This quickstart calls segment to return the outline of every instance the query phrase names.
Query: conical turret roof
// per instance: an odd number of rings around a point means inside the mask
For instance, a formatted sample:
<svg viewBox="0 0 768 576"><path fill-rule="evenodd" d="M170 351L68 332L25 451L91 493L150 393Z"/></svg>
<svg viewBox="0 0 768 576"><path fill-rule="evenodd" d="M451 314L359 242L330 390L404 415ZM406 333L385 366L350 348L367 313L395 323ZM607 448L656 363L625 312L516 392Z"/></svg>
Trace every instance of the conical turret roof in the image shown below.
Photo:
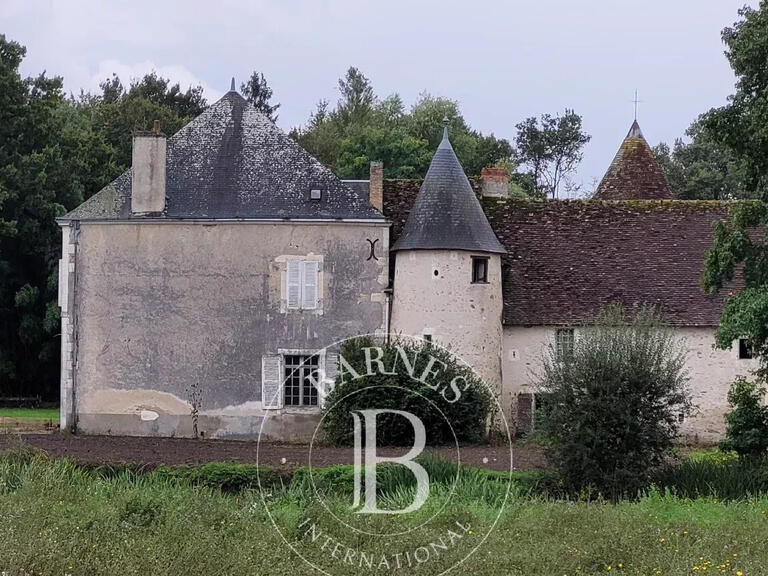
<svg viewBox="0 0 768 576"><path fill-rule="evenodd" d="M498 253L506 252L494 233L450 143L447 124L444 129L443 138L433 158L402 233L392 250L440 249Z"/></svg>
<svg viewBox="0 0 768 576"><path fill-rule="evenodd" d="M635 120L608 170L602 180L594 195L595 200L628 200L641 199L652 200L673 199L674 197L666 178L653 152L644 137L637 121Z"/></svg>

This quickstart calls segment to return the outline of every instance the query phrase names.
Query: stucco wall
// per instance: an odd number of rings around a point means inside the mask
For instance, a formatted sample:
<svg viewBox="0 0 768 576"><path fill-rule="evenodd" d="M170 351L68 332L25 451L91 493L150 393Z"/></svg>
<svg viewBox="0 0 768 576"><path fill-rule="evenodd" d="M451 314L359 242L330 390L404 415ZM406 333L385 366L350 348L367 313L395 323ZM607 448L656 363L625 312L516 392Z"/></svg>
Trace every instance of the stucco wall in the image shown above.
<svg viewBox="0 0 768 576"><path fill-rule="evenodd" d="M706 327L696 328L675 328L675 333L683 340L688 351L688 367L691 379L690 384L697 413L682 424L681 431L686 438L692 441L707 443L719 440L725 429L723 417L728 408L726 396L731 382L739 375L747 375L758 366L755 360L738 360L738 351L735 347L730 350L714 349L714 329ZM503 333L503 388L512 400L509 413L515 414L515 398L519 392L534 392L532 385L540 371L540 360L547 347L554 339L556 327L525 327L505 326Z"/></svg>
<svg viewBox="0 0 768 576"><path fill-rule="evenodd" d="M410 336L432 335L435 342L448 347L469 364L491 385L500 388L501 317L502 309L500 259L498 255L490 255L487 284L472 284L471 252L462 251L446 251L414 250L398 252L396 256L392 326L392 331Z"/></svg>
<svg viewBox="0 0 768 576"><path fill-rule="evenodd" d="M349 336L380 331L384 328L384 291L388 278L388 256L380 251L378 260L370 259L370 240L379 239L377 246L388 246L388 229L383 224L342 223L84 223L80 225L76 261L77 367L75 373L75 399L79 432L143 435L191 435L193 403L199 405L198 430L207 437L253 437L258 433L264 413L261 406L261 355L284 349L317 350ZM284 264L291 256L320 256L322 311L285 311ZM268 434L287 439L300 439L311 433L317 420L317 409L287 409L269 412Z"/></svg>

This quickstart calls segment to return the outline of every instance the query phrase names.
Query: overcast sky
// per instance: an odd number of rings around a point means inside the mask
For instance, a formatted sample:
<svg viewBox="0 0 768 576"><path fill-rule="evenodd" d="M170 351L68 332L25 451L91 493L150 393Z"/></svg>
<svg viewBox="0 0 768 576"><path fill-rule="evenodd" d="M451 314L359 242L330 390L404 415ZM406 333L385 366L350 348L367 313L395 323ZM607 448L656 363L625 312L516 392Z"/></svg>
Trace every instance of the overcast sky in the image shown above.
<svg viewBox="0 0 768 576"><path fill-rule="evenodd" d="M513 141L516 123L526 117L573 108L584 117L584 127L592 137L576 180L591 190L593 179L602 177L632 121L634 90L640 90L640 124L651 145L679 137L700 112L723 104L733 91L734 79L724 55L719 31L736 20L738 8L746 3L757 6L758 0L510 0L502 2L435 0L362 0L164 1L0 0L0 32L28 47L22 70L28 76L42 71L63 76L67 91L97 90L99 82L115 72L125 81L153 70L185 85L201 83L210 102L228 90L232 75L239 85L255 69L263 71L281 105L279 123L284 130L305 122L319 99L337 100L337 80L351 64L367 74L380 97L397 91L409 105L424 91L458 100L467 121L475 128Z"/></svg>

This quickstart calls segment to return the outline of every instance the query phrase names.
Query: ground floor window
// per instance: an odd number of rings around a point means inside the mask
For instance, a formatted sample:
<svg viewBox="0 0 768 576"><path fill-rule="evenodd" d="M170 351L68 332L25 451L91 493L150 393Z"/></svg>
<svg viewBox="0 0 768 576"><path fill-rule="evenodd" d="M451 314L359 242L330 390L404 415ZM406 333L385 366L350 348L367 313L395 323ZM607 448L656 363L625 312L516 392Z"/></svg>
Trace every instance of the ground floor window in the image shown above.
<svg viewBox="0 0 768 576"><path fill-rule="evenodd" d="M319 376L319 355L284 355L284 406L318 406L318 395L317 384Z"/></svg>
<svg viewBox="0 0 768 576"><path fill-rule="evenodd" d="M563 360L573 355L575 340L575 336L574 329L570 328L564 328L560 329L557 329L555 341L556 347L556 355L558 360Z"/></svg>

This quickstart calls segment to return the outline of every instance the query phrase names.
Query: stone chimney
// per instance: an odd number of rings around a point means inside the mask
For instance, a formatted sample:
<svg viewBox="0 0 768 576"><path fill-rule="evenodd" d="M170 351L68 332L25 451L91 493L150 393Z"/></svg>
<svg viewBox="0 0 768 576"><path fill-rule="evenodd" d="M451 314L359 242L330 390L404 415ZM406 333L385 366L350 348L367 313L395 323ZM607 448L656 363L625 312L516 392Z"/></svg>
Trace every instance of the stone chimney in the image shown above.
<svg viewBox="0 0 768 576"><path fill-rule="evenodd" d="M505 168L501 167L483 167L481 173L481 190L483 196L500 197L505 197L509 195L509 180Z"/></svg>
<svg viewBox="0 0 768 576"><path fill-rule="evenodd" d="M133 138L132 159L132 175L131 208L133 215L140 215L149 216L162 214L165 208L166 184L166 137L159 130L159 122L155 120L153 131L135 134Z"/></svg>
<svg viewBox="0 0 768 576"><path fill-rule="evenodd" d="M371 205L378 210L383 213L383 162L370 162L369 200Z"/></svg>

